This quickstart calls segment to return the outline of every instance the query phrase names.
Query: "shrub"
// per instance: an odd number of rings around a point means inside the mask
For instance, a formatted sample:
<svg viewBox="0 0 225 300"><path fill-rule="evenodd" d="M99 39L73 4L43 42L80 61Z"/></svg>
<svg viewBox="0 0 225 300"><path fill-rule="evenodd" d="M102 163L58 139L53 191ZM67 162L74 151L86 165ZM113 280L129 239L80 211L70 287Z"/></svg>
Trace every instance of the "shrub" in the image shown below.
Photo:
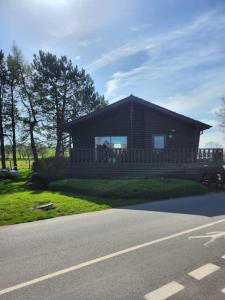
<svg viewBox="0 0 225 300"><path fill-rule="evenodd" d="M58 179L63 178L65 178L69 164L69 158L63 158L65 157L58 158L50 157L52 158L47 158L41 159L36 163L33 164L33 171L36 173L32 181L36 181L45 180L49 181Z"/></svg>

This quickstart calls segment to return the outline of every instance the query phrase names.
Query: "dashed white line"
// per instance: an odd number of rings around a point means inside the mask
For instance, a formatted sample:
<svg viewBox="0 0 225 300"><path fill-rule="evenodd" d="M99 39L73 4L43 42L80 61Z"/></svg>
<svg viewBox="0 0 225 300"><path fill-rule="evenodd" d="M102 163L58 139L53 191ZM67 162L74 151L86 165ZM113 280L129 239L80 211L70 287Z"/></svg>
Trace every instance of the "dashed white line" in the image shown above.
<svg viewBox="0 0 225 300"><path fill-rule="evenodd" d="M225 288L220 291L225 294Z"/></svg>
<svg viewBox="0 0 225 300"><path fill-rule="evenodd" d="M221 258L225 259L225 255L224 254Z"/></svg>
<svg viewBox="0 0 225 300"><path fill-rule="evenodd" d="M144 298L146 300L163 300L167 299L172 296L176 294L184 289L184 286L175 281L173 281L163 286L158 289L151 292L145 295Z"/></svg>
<svg viewBox="0 0 225 300"><path fill-rule="evenodd" d="M201 267L189 273L188 274L192 277L198 280L200 280L211 274L220 269L220 267L214 264L209 263L205 265L204 265Z"/></svg>
<svg viewBox="0 0 225 300"><path fill-rule="evenodd" d="M185 235L193 232L213 226L225 222L225 218L219 220L196 227L177 233L166 236L158 239L141 244L132 247L116 252L100 257L81 263L61 270L52 273L33 279L32 280L15 285L2 290L0 290L0 295L1 295L29 286L49 279L54 278L61 275L87 267L94 264L105 261L114 257L118 257L118 256L132 252L149 246L153 245Z"/></svg>

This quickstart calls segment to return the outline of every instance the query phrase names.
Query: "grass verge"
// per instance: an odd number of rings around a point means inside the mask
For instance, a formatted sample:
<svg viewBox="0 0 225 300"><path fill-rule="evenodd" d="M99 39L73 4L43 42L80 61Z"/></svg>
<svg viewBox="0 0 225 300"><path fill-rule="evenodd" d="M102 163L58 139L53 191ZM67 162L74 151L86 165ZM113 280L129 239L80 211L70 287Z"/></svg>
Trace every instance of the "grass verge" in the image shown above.
<svg viewBox="0 0 225 300"><path fill-rule="evenodd" d="M170 197L197 194L201 194L205 192L205 188L195 182L185 180L159 179L133 180L80 180L76 179L64 180L53 182L49 185L52 190L45 191L39 190L35 191L30 189L27 183L31 175L30 171L22 171L18 179L14 180L6 180L0 181L0 225L6 225L32 221L66 215L97 211L109 208L140 203L156 199L161 199ZM38 210L36 206L50 202L57 208L47 211Z"/></svg>

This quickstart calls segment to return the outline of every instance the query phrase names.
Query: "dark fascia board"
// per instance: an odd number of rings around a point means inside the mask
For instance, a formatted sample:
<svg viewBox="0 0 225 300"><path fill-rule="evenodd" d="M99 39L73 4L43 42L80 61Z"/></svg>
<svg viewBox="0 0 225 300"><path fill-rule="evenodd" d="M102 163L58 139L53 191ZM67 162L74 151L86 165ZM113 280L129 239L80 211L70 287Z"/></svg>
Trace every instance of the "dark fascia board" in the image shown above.
<svg viewBox="0 0 225 300"><path fill-rule="evenodd" d="M199 121L183 115L172 111L170 110L145 100L132 95L118 101L92 113L83 116L77 119L64 124L64 131L65 131L69 132L72 127L84 121L94 118L99 115L100 115L117 107L125 103L132 101L140 104L157 111L170 116L184 121L185 122L195 125L201 129L199 130L205 130L211 128L212 126Z"/></svg>

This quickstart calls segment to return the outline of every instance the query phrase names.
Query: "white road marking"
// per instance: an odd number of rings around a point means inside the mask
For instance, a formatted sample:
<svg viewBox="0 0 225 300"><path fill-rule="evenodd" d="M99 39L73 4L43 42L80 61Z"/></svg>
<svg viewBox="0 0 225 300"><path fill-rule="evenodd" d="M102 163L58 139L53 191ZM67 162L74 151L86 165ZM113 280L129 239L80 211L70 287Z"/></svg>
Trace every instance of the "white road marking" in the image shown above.
<svg viewBox="0 0 225 300"><path fill-rule="evenodd" d="M220 267L214 264L208 263L210 264L207 264L189 273L188 274L192 277L198 280L200 280L211 274L220 269Z"/></svg>
<svg viewBox="0 0 225 300"><path fill-rule="evenodd" d="M224 237L225 239L225 231L218 231L214 232L210 232L204 235L196 236L191 236L190 235L189 240L194 239L195 239L209 238L209 242L208 240L205 244L204 242L204 246L208 246L210 244L214 242L218 239Z"/></svg>
<svg viewBox="0 0 225 300"><path fill-rule="evenodd" d="M167 299L172 296L176 294L184 289L184 286L174 281L165 285L160 288L149 293L144 296L144 299L147 300L163 300Z"/></svg>
<svg viewBox="0 0 225 300"><path fill-rule="evenodd" d="M225 287L221 292L225 294Z"/></svg>
<svg viewBox="0 0 225 300"><path fill-rule="evenodd" d="M225 259L225 255L224 254L221 258Z"/></svg>
<svg viewBox="0 0 225 300"><path fill-rule="evenodd" d="M178 237L212 226L225 222L225 217L224 219L220 219L220 220L209 223L193 228L177 233L167 236L151 241L131 247L123 250L106 255L98 258L94 259L78 264L71 267L60 270L40 277L34 279L29 281L12 286L2 290L0 290L0 295L2 295L22 288L28 286L47 280L64 274L70 272L75 271L94 264L105 261L114 257L115 257L131 252L147 247L153 245Z"/></svg>

